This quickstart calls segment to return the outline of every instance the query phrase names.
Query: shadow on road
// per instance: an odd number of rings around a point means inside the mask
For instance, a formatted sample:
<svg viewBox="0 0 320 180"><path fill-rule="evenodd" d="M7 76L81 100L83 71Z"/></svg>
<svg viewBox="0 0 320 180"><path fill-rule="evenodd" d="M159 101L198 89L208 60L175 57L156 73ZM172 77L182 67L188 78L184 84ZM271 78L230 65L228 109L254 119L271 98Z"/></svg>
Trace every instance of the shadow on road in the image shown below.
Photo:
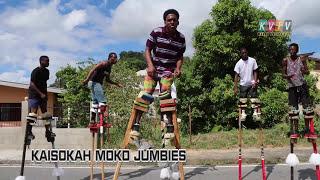
<svg viewBox="0 0 320 180"><path fill-rule="evenodd" d="M154 169L147 168L145 169L138 169L138 170L123 174L120 174L120 176L124 177L122 176L128 177L125 179L128 179L140 177L145 175L151 171L156 170Z"/></svg>
<svg viewBox="0 0 320 180"><path fill-rule="evenodd" d="M93 179L101 179L101 173L98 173L93 175ZM109 179L109 178L113 176L113 173L104 173L104 177ZM90 174L89 176L85 177L82 179L80 180L90 180Z"/></svg>
<svg viewBox="0 0 320 180"><path fill-rule="evenodd" d="M252 170L250 171L241 178L244 179L252 173L255 172L261 171L262 166L261 168L261 166L257 166ZM266 166L266 172L267 174L266 178L268 179L268 178L274 169L274 166L276 165L270 165ZM262 176L262 171L261 173L261 178Z"/></svg>
<svg viewBox="0 0 320 180"><path fill-rule="evenodd" d="M215 167L215 166L211 167L207 168L209 167L200 167L196 168L189 172L185 174L185 179L192 179L193 176L197 175L204 174L204 172L209 171L213 171L217 170Z"/></svg>
<svg viewBox="0 0 320 180"><path fill-rule="evenodd" d="M298 177L298 180L303 180L307 179L316 180L315 173L315 169L307 168L309 169L302 169L298 170L298 175L299 173Z"/></svg>
<svg viewBox="0 0 320 180"><path fill-rule="evenodd" d="M269 165L267 166L266 167L267 175L266 179L268 179L268 178L271 174L275 167L275 165Z"/></svg>

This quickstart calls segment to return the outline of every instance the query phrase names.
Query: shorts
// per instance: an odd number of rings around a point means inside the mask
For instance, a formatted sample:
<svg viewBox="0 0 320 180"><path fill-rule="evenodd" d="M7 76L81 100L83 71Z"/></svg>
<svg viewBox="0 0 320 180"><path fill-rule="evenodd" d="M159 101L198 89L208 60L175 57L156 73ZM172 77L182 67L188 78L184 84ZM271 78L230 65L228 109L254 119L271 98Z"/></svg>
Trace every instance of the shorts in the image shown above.
<svg viewBox="0 0 320 180"><path fill-rule="evenodd" d="M298 105L300 101L301 102L303 106L304 110L305 109L309 106L310 106L309 95L308 88L307 84L302 84L304 85L294 87L290 87L288 91L288 95L289 105L295 107L297 109L298 109Z"/></svg>
<svg viewBox="0 0 320 180"><path fill-rule="evenodd" d="M46 109L47 107L47 101L46 97L45 99L38 98L34 98L32 99L28 99L28 103L29 109L32 108L36 108L36 110L39 106L41 109Z"/></svg>
<svg viewBox="0 0 320 180"><path fill-rule="evenodd" d="M103 103L107 103L107 99L105 97L103 89L101 84L97 82L89 81L88 83L88 87L91 91L91 96L93 103L94 104Z"/></svg>
<svg viewBox="0 0 320 180"><path fill-rule="evenodd" d="M252 88L252 86L241 86L240 84L240 98L257 98L258 96L257 92L257 88Z"/></svg>

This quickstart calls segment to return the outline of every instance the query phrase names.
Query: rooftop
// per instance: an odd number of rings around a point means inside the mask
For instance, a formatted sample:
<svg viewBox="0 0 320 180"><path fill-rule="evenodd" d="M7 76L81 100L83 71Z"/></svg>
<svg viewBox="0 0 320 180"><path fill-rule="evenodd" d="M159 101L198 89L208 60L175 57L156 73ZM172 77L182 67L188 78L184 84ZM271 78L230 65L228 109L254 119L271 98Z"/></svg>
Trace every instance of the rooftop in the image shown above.
<svg viewBox="0 0 320 180"><path fill-rule="evenodd" d="M0 80L0 86L14 87L15 88L29 89L29 84L28 84L13 82L6 81ZM59 88L49 87L47 89L48 92L60 94L61 92L62 94L64 90Z"/></svg>

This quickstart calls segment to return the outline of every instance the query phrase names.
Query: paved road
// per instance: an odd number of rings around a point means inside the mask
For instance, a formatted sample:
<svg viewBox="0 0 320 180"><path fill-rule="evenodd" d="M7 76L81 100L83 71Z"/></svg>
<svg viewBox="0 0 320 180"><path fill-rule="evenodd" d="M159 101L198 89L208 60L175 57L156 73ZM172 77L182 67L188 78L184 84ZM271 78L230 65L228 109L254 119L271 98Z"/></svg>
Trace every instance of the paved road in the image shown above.
<svg viewBox="0 0 320 180"><path fill-rule="evenodd" d="M230 180L237 179L238 170L237 166L214 166L212 167L185 167L185 173L186 171L185 179L194 180L211 180L215 179L220 180ZM159 177L160 169L156 168L143 168L139 167L135 168L122 168L119 180L141 180L160 179ZM25 172L26 180L56 180L56 178L51 176L52 167L44 167L26 166ZM282 180L290 179L290 166L278 164L280 165L267 165L267 179ZM89 168L85 167L63 167L65 173L61 180L89 180ZM309 164L301 164L295 168L295 179L302 180L315 180L315 167ZM252 165L243 166L243 180L257 180L261 179L261 170L260 166ZM20 169L18 166L10 166L0 165L0 180L14 180ZM114 169L109 167L105 169L105 179L112 179ZM100 168L95 168L95 180L101 179Z"/></svg>

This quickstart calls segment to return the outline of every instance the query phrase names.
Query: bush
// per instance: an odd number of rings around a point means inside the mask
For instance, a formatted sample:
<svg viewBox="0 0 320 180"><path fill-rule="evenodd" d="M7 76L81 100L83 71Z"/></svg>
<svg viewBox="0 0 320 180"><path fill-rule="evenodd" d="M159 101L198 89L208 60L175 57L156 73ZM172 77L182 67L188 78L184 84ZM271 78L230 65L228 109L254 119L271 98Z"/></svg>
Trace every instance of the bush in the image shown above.
<svg viewBox="0 0 320 180"><path fill-rule="evenodd" d="M274 88L280 90L278 91L283 91L283 92L287 90L287 85L288 87L287 83L288 84L286 80L283 78L281 73L274 73L272 76L270 87L270 88Z"/></svg>
<svg viewBox="0 0 320 180"><path fill-rule="evenodd" d="M284 122L284 118L287 113L288 110L287 99L288 96L286 92L279 91L278 89L273 88L260 95L260 100L262 104L262 116L263 122L265 127L272 127L276 124L281 123L279 122Z"/></svg>

